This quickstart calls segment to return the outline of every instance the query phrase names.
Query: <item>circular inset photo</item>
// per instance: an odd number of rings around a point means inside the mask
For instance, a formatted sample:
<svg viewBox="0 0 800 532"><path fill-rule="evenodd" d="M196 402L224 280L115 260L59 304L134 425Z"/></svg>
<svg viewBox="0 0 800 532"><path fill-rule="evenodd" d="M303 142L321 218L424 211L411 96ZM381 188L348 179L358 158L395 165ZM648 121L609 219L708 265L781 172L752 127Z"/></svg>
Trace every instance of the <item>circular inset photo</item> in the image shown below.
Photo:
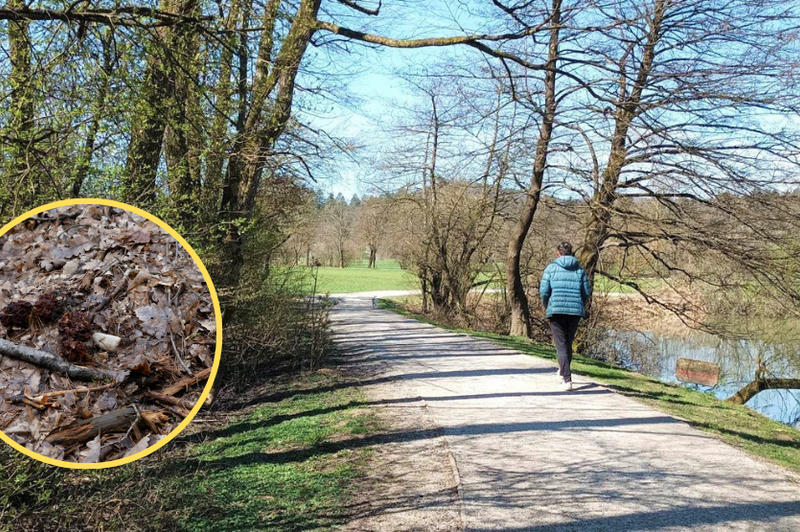
<svg viewBox="0 0 800 532"><path fill-rule="evenodd" d="M145 212L121 203L100 199L65 200L40 207L12 221L0 230L0 438L22 452L45 463L74 468L105 468L133 461L162 447L191 421L210 391L221 351L221 317L217 296L205 267L185 240L162 221Z"/></svg>

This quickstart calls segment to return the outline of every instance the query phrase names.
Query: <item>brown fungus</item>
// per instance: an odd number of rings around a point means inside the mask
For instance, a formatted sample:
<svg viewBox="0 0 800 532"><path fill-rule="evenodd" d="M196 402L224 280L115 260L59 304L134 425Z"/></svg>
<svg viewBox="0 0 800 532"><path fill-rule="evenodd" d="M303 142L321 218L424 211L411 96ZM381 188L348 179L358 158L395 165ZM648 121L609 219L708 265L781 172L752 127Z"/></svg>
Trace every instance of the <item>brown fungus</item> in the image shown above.
<svg viewBox="0 0 800 532"><path fill-rule="evenodd" d="M91 333L92 329L86 314L78 312L64 313L58 325L58 330L62 340L67 338L84 342L88 341L91 337Z"/></svg>
<svg viewBox="0 0 800 532"><path fill-rule="evenodd" d="M0 311L0 322L7 328L12 326L25 327L29 325L33 305L26 301L17 301L9 304Z"/></svg>
<svg viewBox="0 0 800 532"><path fill-rule="evenodd" d="M77 362L79 363L88 361L90 358L88 348L85 342L68 338L61 338L61 348L60 352L61 356L71 362Z"/></svg>
<svg viewBox="0 0 800 532"><path fill-rule="evenodd" d="M42 294L33 306L33 313L42 320L47 321L52 318L58 303L55 297L51 294Z"/></svg>

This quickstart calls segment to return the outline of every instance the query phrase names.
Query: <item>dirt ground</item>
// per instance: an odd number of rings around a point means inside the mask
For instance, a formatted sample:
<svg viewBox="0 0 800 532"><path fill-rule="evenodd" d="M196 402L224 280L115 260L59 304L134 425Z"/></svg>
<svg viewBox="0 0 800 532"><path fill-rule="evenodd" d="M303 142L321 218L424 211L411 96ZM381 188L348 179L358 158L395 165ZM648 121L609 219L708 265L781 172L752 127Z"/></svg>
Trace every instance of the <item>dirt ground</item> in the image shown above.
<svg viewBox="0 0 800 532"><path fill-rule="evenodd" d="M407 403L391 401L403 384L384 382L375 376L382 375L385 368L382 364L363 364L358 358L333 361L348 381L361 384L381 429L370 452L365 469L369 473L359 481L349 521L342 529L347 532L455 532L464 530L460 496L461 484L456 462L441 429L435 422L425 401L421 397ZM429 437L422 439L403 436L424 433Z"/></svg>

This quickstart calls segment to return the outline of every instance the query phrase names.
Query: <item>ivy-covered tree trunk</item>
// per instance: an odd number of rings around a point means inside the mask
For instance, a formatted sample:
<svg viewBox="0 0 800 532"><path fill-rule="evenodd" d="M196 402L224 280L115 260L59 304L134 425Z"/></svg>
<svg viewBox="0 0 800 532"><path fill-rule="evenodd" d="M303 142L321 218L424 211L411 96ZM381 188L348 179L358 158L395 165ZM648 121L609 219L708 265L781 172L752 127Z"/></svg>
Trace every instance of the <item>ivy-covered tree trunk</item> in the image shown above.
<svg viewBox="0 0 800 532"><path fill-rule="evenodd" d="M10 20L8 24L9 54L11 65L10 80L11 90L9 111L10 117L4 140L8 148L5 154L5 162L0 185L0 216L16 216L33 206L32 201L38 194L39 184L34 171L34 163L31 158L30 148L33 141L34 123L34 94L31 73L31 54L29 30L29 20ZM24 0L9 0L8 8L25 8Z"/></svg>
<svg viewBox="0 0 800 532"><path fill-rule="evenodd" d="M199 85L199 39L194 29L185 25L175 26L171 48L172 60L170 66L171 73L169 77L171 87L164 139L164 152L167 169L167 179L170 196L170 204L184 231L191 231L198 220L201 182L201 159L205 143L203 122L204 118L200 102ZM185 2L181 8L187 10L186 15L193 17L200 16L199 3L195 0Z"/></svg>
<svg viewBox="0 0 800 532"><path fill-rule="evenodd" d="M106 28L101 39L103 61L100 71L100 83L96 93L93 114L87 130L83 148L81 155L78 159L71 185L71 193L73 197L80 197L84 183L91 167L92 159L94 155L96 139L100 129L101 120L105 114L109 85L112 74L111 40L113 36L112 28Z"/></svg>
<svg viewBox="0 0 800 532"><path fill-rule="evenodd" d="M177 86L185 86L188 81L180 82L176 79L182 70L181 60L192 56L187 53L186 47L193 39L186 34L193 29L184 22L155 30L156 40L149 44L146 70L141 87L141 96L133 113L131 135L127 155L124 200L141 207L153 206L158 195L156 180L167 124L185 111L186 101L179 101L175 92ZM186 16L194 15L198 9L198 0L164 0L161 7L164 11ZM183 161L185 171L184 175L189 176L189 161Z"/></svg>
<svg viewBox="0 0 800 532"><path fill-rule="evenodd" d="M222 190L224 165L229 153L230 143L231 119L234 109L234 86L232 80L234 72L234 58L241 62L240 69L246 71L247 55L240 52L247 49L248 32L234 32L237 27L243 28L248 26L250 17L250 3L234 0L225 23L225 29L231 33L224 39L224 45L221 51L218 81L214 91L214 117L211 122L208 141L209 147L206 162L205 180L201 191L200 208L202 212L200 218L203 223L214 223L217 219L219 212L220 195ZM240 100L246 100L246 90L240 90ZM239 53L233 54L237 47Z"/></svg>

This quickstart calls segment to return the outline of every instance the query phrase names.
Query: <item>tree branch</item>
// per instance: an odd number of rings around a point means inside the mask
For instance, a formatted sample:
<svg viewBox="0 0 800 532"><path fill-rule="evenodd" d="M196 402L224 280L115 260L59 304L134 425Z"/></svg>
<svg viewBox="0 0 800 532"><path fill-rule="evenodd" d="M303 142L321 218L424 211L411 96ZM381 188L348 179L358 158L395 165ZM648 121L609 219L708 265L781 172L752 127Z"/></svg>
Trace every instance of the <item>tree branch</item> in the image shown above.
<svg viewBox="0 0 800 532"><path fill-rule="evenodd" d="M73 365L65 360L55 355L26 346L23 346L4 339L0 339L0 355L6 356L27 362L68 376L74 379L85 381L117 380L114 374L90 368Z"/></svg>
<svg viewBox="0 0 800 532"><path fill-rule="evenodd" d="M380 12L381 6L381 0L378 1L378 5L375 9L371 10L362 6L356 2L352 0L337 0L339 3L358 11L367 15L374 16L378 16Z"/></svg>
<svg viewBox="0 0 800 532"><path fill-rule="evenodd" d="M66 11L47 9L32 9L26 8L16 9L0 8L0 20L53 21L91 23L96 23L113 26L159 27L176 25L182 23L196 24L202 22L212 20L216 17L207 16L201 17L190 17L174 13L143 7L132 6L112 9L89 9L77 11L66 10Z"/></svg>

